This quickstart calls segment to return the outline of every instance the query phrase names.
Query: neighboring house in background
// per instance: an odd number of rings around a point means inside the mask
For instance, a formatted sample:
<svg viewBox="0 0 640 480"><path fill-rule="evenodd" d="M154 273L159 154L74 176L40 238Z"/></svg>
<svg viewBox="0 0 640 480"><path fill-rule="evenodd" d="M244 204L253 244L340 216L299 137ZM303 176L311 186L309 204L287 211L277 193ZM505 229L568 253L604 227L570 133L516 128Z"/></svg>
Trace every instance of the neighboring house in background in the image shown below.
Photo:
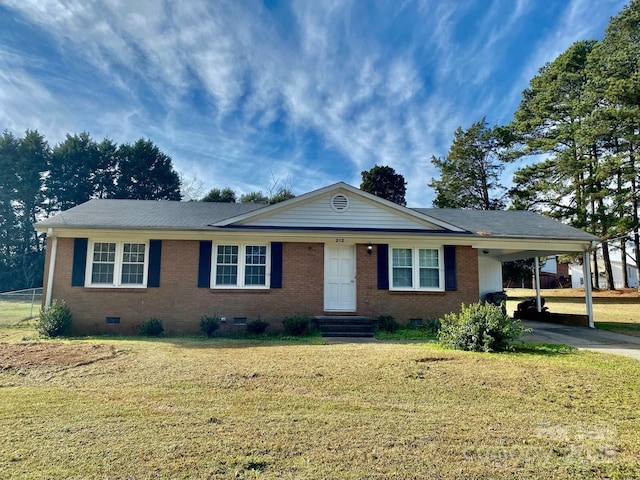
<svg viewBox="0 0 640 480"><path fill-rule="evenodd" d="M162 319L167 333L198 333L200 317L214 314L227 318L220 331L231 331L258 317L272 323L275 329L284 316L355 315L374 317L386 313L401 322L438 317L480 299L488 293L502 290L501 262L560 253L585 252L598 238L543 216L524 211L486 211L406 208L369 194L342 182L272 205L124 200L93 200L35 224L38 231L47 233L47 256L45 268L45 307L55 299L66 301L72 311L74 333L134 333L137 326L153 316Z"/></svg>
<svg viewBox="0 0 640 480"><path fill-rule="evenodd" d="M582 266L580 265L571 264L570 267L572 283L572 288L583 287L584 285L584 278ZM611 263L615 288L623 288L623 267L622 262L613 260ZM630 260L627 265L627 271L629 287L632 288L639 288L638 270ZM606 274L603 265L599 264L599 284L601 289L608 289L608 284Z"/></svg>
<svg viewBox="0 0 640 480"><path fill-rule="evenodd" d="M540 289L569 288L572 286L569 264L565 262L560 262L556 255L546 257L540 265ZM513 282L506 287L528 288L529 289L535 288L535 279L533 274L531 277L524 279L518 286Z"/></svg>

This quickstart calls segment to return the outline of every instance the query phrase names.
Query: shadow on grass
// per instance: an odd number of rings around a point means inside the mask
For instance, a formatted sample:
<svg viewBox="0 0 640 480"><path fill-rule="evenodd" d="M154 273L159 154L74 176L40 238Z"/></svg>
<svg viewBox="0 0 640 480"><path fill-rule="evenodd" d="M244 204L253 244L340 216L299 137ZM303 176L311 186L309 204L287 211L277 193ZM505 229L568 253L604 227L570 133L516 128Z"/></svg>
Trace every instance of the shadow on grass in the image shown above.
<svg viewBox="0 0 640 480"><path fill-rule="evenodd" d="M164 335L155 337L151 336L134 336L109 334L69 337L62 337L66 340L97 341L109 340L133 343L148 344L158 343L163 344L170 344L179 348L231 348L264 347L295 345L322 345L327 343L319 334L311 334L297 337L280 334L270 334L266 333L258 335L244 334L223 335L208 337L201 335Z"/></svg>
<svg viewBox="0 0 640 480"><path fill-rule="evenodd" d="M602 330L629 335L640 337L640 323L614 322L595 322L596 329Z"/></svg>
<svg viewBox="0 0 640 480"><path fill-rule="evenodd" d="M519 342L514 345L514 353L519 354L535 355L548 357L551 356L556 356L560 355L573 354L579 351L577 348L563 344L529 343L531 342Z"/></svg>

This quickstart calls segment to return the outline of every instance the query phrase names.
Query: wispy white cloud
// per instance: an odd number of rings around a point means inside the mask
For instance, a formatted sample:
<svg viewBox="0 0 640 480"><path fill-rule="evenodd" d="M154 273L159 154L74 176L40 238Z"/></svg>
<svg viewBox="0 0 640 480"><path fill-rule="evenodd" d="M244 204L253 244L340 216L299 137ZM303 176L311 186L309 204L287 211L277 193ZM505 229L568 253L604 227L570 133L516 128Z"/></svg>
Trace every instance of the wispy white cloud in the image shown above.
<svg viewBox="0 0 640 480"><path fill-rule="evenodd" d="M505 84L505 62L509 62L510 42L524 28L528 14L541 6L531 0L476 2L407 1L399 5L340 0L281 3L275 13L263 4L238 1L140 2L109 0L98 4L77 0L0 0L48 35L59 58L72 57L93 74L92 85L79 87L75 97L60 98L52 80L41 78L5 50L0 50L0 118L6 128L20 130L23 125L41 128L48 138L60 139L64 133L85 130L123 142L147 135L174 157L175 165L189 176L206 179L209 187L230 185L242 192L266 188L272 176L290 179L299 193L341 179L358 185L361 171L377 163L390 165L409 179L408 203L427 205L431 197L426 187L434 173L428 159L445 154L457 125L465 126L485 115L494 122L516 106L520 90L536 69L576 39L600 33L609 16L594 26L594 6L586 0L572 0L549 33L537 32L537 47L526 66ZM71 81L84 82L88 75L81 70L68 72ZM602 12L615 11L618 2L605 2ZM43 121L42 111L50 112L51 121Z"/></svg>

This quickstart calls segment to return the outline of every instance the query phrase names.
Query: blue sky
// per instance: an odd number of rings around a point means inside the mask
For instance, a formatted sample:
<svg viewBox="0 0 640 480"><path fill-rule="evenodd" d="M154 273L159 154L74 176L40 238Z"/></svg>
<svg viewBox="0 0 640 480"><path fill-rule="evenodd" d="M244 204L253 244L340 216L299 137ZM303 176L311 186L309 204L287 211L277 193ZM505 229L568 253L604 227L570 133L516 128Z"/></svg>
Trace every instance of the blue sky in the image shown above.
<svg viewBox="0 0 640 480"><path fill-rule="evenodd" d="M0 128L22 135L26 129L39 129L53 146L67 134L87 131L98 141L107 136L118 143L132 142L141 137L150 138L173 159L174 167L187 179L198 179L206 189L230 186L239 193L268 189L272 179L287 180L297 195L340 180L359 187L360 171L387 164L406 177L408 206L430 206L434 194L427 185L436 174L430 162L431 155L445 156L457 126L465 127L485 116L490 124L510 122L523 90L538 69L579 39L601 39L610 17L618 13L627 2L620 0L470 0L378 1L306 0L278 1L205 0L173 1L0 0Z"/></svg>

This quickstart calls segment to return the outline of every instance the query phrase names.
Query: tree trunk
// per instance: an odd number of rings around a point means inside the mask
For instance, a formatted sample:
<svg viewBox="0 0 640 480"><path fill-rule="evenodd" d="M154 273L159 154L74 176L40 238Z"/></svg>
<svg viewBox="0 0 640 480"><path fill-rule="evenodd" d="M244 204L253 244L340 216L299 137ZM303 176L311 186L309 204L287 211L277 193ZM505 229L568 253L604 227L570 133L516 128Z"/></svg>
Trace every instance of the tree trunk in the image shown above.
<svg viewBox="0 0 640 480"><path fill-rule="evenodd" d="M592 280L593 289L598 290L600 289L599 275L598 268L597 247L593 252L593 269L592 273L593 281Z"/></svg>
<svg viewBox="0 0 640 480"><path fill-rule="evenodd" d="M626 249L627 238L625 237L620 240L621 244L621 260L622 274L623 288L629 288L629 281L627 268L628 268L627 262Z"/></svg>
<svg viewBox="0 0 640 480"><path fill-rule="evenodd" d="M607 286L608 290L616 290L614 279L612 267L610 257L608 242L607 240L602 242L602 250L606 276L607 282Z"/></svg>

